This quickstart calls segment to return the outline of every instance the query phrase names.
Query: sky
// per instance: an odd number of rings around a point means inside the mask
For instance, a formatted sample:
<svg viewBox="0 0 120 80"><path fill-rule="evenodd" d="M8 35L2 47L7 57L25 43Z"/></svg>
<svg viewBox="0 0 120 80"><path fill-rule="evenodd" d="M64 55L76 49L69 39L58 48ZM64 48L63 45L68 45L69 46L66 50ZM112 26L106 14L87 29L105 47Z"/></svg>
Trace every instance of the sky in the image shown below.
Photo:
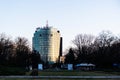
<svg viewBox="0 0 120 80"><path fill-rule="evenodd" d="M63 38L63 48L64 50L68 48L68 47L72 45L72 42L71 42L75 37L76 35L81 34L87 34L98 35L101 31L106 30L112 31L111 32L116 35L119 34L120 34L120 0L0 0L0 33L6 33L4 34L9 35L14 39L17 37L24 37L28 39L30 43L30 45L32 44L32 40L33 34L35 31L37 27L41 27L46 25L46 21L48 20L49 27L50 26L52 26L56 28L61 31L61 35Z"/></svg>

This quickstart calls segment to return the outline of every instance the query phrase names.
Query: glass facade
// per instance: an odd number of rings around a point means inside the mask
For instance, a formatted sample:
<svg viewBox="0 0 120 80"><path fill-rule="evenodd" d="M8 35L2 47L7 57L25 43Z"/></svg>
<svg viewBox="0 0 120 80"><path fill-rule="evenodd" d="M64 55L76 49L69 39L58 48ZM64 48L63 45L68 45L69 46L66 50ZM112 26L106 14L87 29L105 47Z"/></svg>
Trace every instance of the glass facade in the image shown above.
<svg viewBox="0 0 120 80"><path fill-rule="evenodd" d="M49 61L47 62L51 63L55 63L57 60L59 56L60 46L60 33L56 28L48 27L44 27L42 28L37 28L34 34L33 39L33 49L39 52L41 56L41 59L45 62Z"/></svg>

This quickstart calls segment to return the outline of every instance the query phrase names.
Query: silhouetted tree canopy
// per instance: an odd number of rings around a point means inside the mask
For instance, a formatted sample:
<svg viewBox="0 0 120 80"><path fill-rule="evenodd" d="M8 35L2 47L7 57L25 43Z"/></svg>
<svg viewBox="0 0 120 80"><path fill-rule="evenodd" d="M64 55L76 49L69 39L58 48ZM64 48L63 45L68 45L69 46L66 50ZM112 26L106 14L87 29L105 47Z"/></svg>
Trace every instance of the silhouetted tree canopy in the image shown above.
<svg viewBox="0 0 120 80"><path fill-rule="evenodd" d="M27 39L23 37L19 37L14 40L16 41L12 41L11 38L8 37L4 34L0 34L0 67L2 64L2 66L6 65L4 66L13 66L25 68L29 66L31 61L30 62L30 58L31 50L29 46L28 41Z"/></svg>
<svg viewBox="0 0 120 80"><path fill-rule="evenodd" d="M43 63L42 62L39 52L38 52L35 50L33 50L31 56L31 60L32 66L33 68L37 68L39 63Z"/></svg>
<svg viewBox="0 0 120 80"><path fill-rule="evenodd" d="M101 67L108 68L113 67L113 65L114 63L119 64L120 64L120 38L112 34L112 32L108 31L102 31L99 35L95 37L91 35L87 34L80 34L74 37L76 38L72 41L75 46L74 48L75 52L74 50L74 55L76 55L75 57L77 58L73 59L73 54L68 53L65 57L67 58L65 60L70 63L73 63L75 60L76 65L78 63L92 63L96 64L97 67ZM71 50L70 52L72 53Z"/></svg>
<svg viewBox="0 0 120 80"><path fill-rule="evenodd" d="M18 37L15 42L16 50L16 60L17 64L16 62L17 65L22 67L26 67L27 63L27 62L29 59L30 49L28 45L28 40L26 38Z"/></svg>
<svg viewBox="0 0 120 80"><path fill-rule="evenodd" d="M74 37L76 38L73 40L72 41L75 46L74 48L70 48L68 52L65 56L65 63L70 63L74 64L86 62L84 63L92 63L96 64L97 67L102 67L106 68L114 66L112 65L115 64L120 64L120 37L118 37L114 35L109 31L102 31L99 35L95 37L95 36L87 34L80 34ZM30 64L31 66L32 64L33 68L37 68L37 66L39 63L43 63L43 61L41 60L39 52L33 50L33 51L31 50L27 39L23 37L19 37L14 40L16 41L14 41L9 37L8 37L4 34L0 34L0 66L12 66L21 67L25 69L27 66L28 68Z"/></svg>
<svg viewBox="0 0 120 80"><path fill-rule="evenodd" d="M65 57L65 63L72 63L72 65L75 61L75 57L74 52L72 48L70 48L68 54L65 55L66 59Z"/></svg>

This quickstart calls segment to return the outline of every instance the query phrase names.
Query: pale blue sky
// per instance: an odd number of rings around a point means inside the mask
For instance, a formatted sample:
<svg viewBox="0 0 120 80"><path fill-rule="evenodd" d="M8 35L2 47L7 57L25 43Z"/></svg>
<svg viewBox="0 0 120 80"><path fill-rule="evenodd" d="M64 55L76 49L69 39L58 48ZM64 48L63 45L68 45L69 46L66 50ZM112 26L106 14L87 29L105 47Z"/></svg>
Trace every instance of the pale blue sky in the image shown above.
<svg viewBox="0 0 120 80"><path fill-rule="evenodd" d="M63 36L63 43L64 49L71 45L71 40L73 40L76 35L82 33L82 34L86 33L87 34L91 34L96 35L103 30L109 30L115 34L117 34L116 35L120 33L120 0L0 0L0 33L4 33L8 35L10 35L14 38L20 36L28 38L28 39L30 42L31 43L33 35L34 32L37 27L40 27L46 25L46 20L48 20L49 25L54 27L60 30L61 32L61 36Z"/></svg>

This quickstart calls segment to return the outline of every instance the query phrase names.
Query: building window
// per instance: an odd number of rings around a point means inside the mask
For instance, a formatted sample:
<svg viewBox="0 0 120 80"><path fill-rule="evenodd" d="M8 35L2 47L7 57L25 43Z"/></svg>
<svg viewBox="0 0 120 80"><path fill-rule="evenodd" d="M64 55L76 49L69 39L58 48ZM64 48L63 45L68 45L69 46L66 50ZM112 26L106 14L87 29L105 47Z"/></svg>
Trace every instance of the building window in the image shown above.
<svg viewBox="0 0 120 80"><path fill-rule="evenodd" d="M60 33L59 29L57 32Z"/></svg>
<svg viewBox="0 0 120 80"><path fill-rule="evenodd" d="M53 36L53 34L50 35Z"/></svg>
<svg viewBox="0 0 120 80"><path fill-rule="evenodd" d="M51 57L49 57L48 60L49 62L51 59Z"/></svg>
<svg viewBox="0 0 120 80"><path fill-rule="evenodd" d="M40 34L39 36L41 37L43 35Z"/></svg>

